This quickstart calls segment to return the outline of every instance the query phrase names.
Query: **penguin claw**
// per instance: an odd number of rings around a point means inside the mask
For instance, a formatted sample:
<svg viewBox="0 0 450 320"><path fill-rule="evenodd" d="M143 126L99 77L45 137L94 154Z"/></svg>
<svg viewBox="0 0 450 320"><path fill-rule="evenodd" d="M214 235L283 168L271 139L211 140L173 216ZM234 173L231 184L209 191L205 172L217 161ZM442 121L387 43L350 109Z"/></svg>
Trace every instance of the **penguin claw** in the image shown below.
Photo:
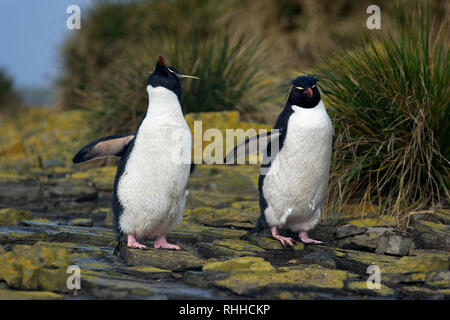
<svg viewBox="0 0 450 320"><path fill-rule="evenodd" d="M272 237L275 239L279 240L283 246L284 247L286 247L286 244L293 248L294 245L294 241L292 238L288 237L284 237L280 235L279 236L278 229L276 226L272 226L271 229Z"/></svg>
<svg viewBox="0 0 450 320"><path fill-rule="evenodd" d="M131 244L133 245L128 244L129 249L130 248L137 249L147 249L147 246L143 245L138 243L139 244Z"/></svg>
<svg viewBox="0 0 450 320"><path fill-rule="evenodd" d="M302 242L306 244L324 244L324 242L310 238L307 234L307 232L300 232L300 233L299 237Z"/></svg>
<svg viewBox="0 0 450 320"><path fill-rule="evenodd" d="M279 236L277 236L276 239L280 241L284 248L287 245L291 247L295 246L294 245L294 240L291 238Z"/></svg>
<svg viewBox="0 0 450 320"><path fill-rule="evenodd" d="M140 249L147 249L147 246L144 245L139 243L135 238L133 235L128 235L128 238L127 245L129 248Z"/></svg>
<svg viewBox="0 0 450 320"><path fill-rule="evenodd" d="M167 243L169 244L163 245L156 245L155 243L154 247L157 249L163 249L176 250L180 250L182 249L178 246L174 245Z"/></svg>
<svg viewBox="0 0 450 320"><path fill-rule="evenodd" d="M168 243L165 236L162 236L157 238L154 244L154 248L159 249L180 250L182 249L179 246Z"/></svg>

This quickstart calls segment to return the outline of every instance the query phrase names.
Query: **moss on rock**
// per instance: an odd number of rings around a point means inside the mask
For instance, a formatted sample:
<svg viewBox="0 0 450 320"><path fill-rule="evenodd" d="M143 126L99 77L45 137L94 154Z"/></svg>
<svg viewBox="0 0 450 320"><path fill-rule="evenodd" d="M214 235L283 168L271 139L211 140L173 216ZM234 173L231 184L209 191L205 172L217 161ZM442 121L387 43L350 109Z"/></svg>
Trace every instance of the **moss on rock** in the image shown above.
<svg viewBox="0 0 450 320"><path fill-rule="evenodd" d="M237 239L224 239L220 240L215 240L211 243L199 243L198 246L203 252L206 255L210 257L228 257L251 256L262 255L265 251L261 248L250 243L246 241Z"/></svg>
<svg viewBox="0 0 450 320"><path fill-rule="evenodd" d="M419 220L414 223L414 230L416 234L416 239L419 246L423 248L434 249L441 249L450 250L450 226L444 224L432 222L431 221Z"/></svg>
<svg viewBox="0 0 450 320"><path fill-rule="evenodd" d="M202 207L192 210L189 216L190 219L196 222L211 226L222 227L253 228L259 216L259 210L256 202L246 202L241 202L233 203L233 207L229 208L219 209L208 207Z"/></svg>
<svg viewBox="0 0 450 320"><path fill-rule="evenodd" d="M378 227L389 226L387 227L395 226L397 225L397 221L395 217L391 216L384 216L375 218L355 219L348 222L350 223L348 224L353 225L359 227Z"/></svg>
<svg viewBox="0 0 450 320"><path fill-rule="evenodd" d="M384 265L381 269L381 273L404 273L423 272L427 272L441 270L448 270L450 266L450 252L443 252L441 253L425 253L415 256L409 256L403 257L397 260L394 264Z"/></svg>
<svg viewBox="0 0 450 320"><path fill-rule="evenodd" d="M244 273L248 272L253 273L275 272L276 270L270 263L259 257L246 256L242 257L231 259L224 261L210 263L203 266L203 272L222 272L231 274L240 273Z"/></svg>
<svg viewBox="0 0 450 320"><path fill-rule="evenodd" d="M293 270L285 269L276 272L252 273L240 273L232 274L228 279L218 280L214 283L220 287L226 288L240 295L247 295L252 296L269 292L272 290L279 291L290 289L302 291L309 290L340 290L344 288L344 282L348 277L348 272L339 270L331 270L322 268L318 266L310 266L300 269Z"/></svg>
<svg viewBox="0 0 450 320"><path fill-rule="evenodd" d="M66 269L69 264L69 253L66 249L58 248L50 248L41 246L15 245L12 251L4 253L0 255L0 279L4 280L11 288L31 290L38 290L62 292L67 292L66 280L67 278Z"/></svg>
<svg viewBox="0 0 450 320"><path fill-rule="evenodd" d="M90 218L78 218L70 220L70 224L75 226L79 226L90 227L93 225L93 220Z"/></svg>
<svg viewBox="0 0 450 320"><path fill-rule="evenodd" d="M3 226L16 226L20 224L20 221L24 220L28 220L33 218L33 215L31 211L27 210L23 210L8 208L4 209L0 209L0 225Z"/></svg>
<svg viewBox="0 0 450 320"><path fill-rule="evenodd" d="M381 267L388 265L395 264L399 258L392 256L378 254L367 252L347 249L328 247L324 247L319 249L321 250L325 250L331 253L337 258L341 258L341 260L346 260L352 263L359 263L366 266L370 265L375 264ZM312 248L315 250L320 250L317 248Z"/></svg>
<svg viewBox="0 0 450 320"><path fill-rule="evenodd" d="M64 297L63 295L52 292L44 291L32 291L10 290L0 290L0 300L50 300L63 299Z"/></svg>
<svg viewBox="0 0 450 320"><path fill-rule="evenodd" d="M199 236L199 241L207 242L216 240L221 239L238 239L246 233L246 231L242 230L225 228L209 227L204 227L202 231L200 231Z"/></svg>
<svg viewBox="0 0 450 320"><path fill-rule="evenodd" d="M18 242L22 243L27 242L25 243L32 242L42 240L53 240L54 235L47 233L43 231L29 230L24 229L12 228L0 227L0 242L12 243L16 243Z"/></svg>
<svg viewBox="0 0 450 320"><path fill-rule="evenodd" d="M151 248L147 250L132 249L122 246L121 255L129 266L151 266L163 269L166 269L174 271L180 271L192 269L200 269L205 264L204 260L200 258L191 251L187 251L183 250L179 251L155 249Z"/></svg>
<svg viewBox="0 0 450 320"><path fill-rule="evenodd" d="M383 284L380 284L380 289L369 289L367 285L366 281L351 281L353 282L349 282L346 286L349 290L353 291L359 294L368 295L381 296L385 297L394 295L395 291L387 286Z"/></svg>

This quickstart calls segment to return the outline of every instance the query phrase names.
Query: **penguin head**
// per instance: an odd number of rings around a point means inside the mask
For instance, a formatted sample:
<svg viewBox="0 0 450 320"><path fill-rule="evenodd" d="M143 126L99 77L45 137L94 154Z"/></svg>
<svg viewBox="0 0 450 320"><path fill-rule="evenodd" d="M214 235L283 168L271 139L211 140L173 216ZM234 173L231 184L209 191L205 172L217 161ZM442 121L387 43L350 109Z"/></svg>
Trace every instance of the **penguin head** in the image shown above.
<svg viewBox="0 0 450 320"><path fill-rule="evenodd" d="M148 77L147 82L147 87L151 86L154 88L159 87L163 87L175 93L180 100L181 94L181 87L179 79L177 75L169 69L169 67L165 63L162 55L158 55L158 56L155 68L152 74Z"/></svg>
<svg viewBox="0 0 450 320"><path fill-rule="evenodd" d="M302 108L314 108L320 102L321 98L320 93L317 87L318 80L315 76L311 75L306 75L304 76L300 76L291 81L292 88L289 94L288 100L288 104L298 106Z"/></svg>
<svg viewBox="0 0 450 320"><path fill-rule="evenodd" d="M162 55L158 55L156 65L154 70L152 74L148 77L147 82L147 87L151 86L154 88L159 87L163 87L175 93L181 102L181 91L180 78L188 78L199 79L196 77L183 74L171 66L167 66Z"/></svg>

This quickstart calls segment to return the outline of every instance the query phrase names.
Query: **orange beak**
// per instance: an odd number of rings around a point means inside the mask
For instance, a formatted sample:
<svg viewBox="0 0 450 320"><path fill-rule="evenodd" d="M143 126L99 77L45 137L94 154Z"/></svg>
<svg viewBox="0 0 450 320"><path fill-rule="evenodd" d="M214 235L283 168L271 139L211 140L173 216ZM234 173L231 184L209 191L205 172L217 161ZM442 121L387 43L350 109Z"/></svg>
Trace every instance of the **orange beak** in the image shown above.
<svg viewBox="0 0 450 320"><path fill-rule="evenodd" d="M311 88L307 88L306 92L305 90L305 95L309 97L310 98L312 97L313 93L312 89Z"/></svg>

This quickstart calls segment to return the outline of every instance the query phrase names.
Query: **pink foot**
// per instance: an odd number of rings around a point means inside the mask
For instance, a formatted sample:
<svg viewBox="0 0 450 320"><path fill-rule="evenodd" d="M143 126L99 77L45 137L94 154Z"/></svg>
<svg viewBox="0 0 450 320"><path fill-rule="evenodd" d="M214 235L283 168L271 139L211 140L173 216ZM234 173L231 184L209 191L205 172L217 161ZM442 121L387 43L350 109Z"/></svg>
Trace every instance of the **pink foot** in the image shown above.
<svg viewBox="0 0 450 320"><path fill-rule="evenodd" d="M161 249L165 249L180 250L180 247L172 244L168 243L165 236L160 236L159 238L158 236L154 244L154 247L158 249L161 248Z"/></svg>
<svg viewBox="0 0 450 320"><path fill-rule="evenodd" d="M140 244L133 235L128 235L127 244L129 248L134 248L143 249L147 248L147 246Z"/></svg>
<svg viewBox="0 0 450 320"><path fill-rule="evenodd" d="M303 243L312 244L323 244L323 242L318 240L311 239L307 234L307 232L303 231L299 234L300 239Z"/></svg>
<svg viewBox="0 0 450 320"><path fill-rule="evenodd" d="M288 237L284 237L278 234L278 230L276 226L272 227L271 226L271 230L272 236L273 238L278 240L282 243L283 247L286 247L286 244L290 246L291 247L293 247L293 239Z"/></svg>

